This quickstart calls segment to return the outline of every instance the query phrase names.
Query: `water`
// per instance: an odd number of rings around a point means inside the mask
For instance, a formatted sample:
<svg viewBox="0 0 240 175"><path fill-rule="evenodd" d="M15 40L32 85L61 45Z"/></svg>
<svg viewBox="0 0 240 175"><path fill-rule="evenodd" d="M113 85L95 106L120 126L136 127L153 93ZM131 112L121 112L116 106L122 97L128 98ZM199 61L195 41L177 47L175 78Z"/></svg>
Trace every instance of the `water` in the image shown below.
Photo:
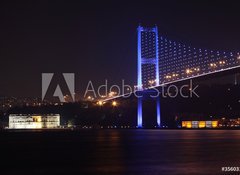
<svg viewBox="0 0 240 175"><path fill-rule="evenodd" d="M1 155L0 174L8 175L21 174L27 175L40 174L81 174L85 175L92 174L96 175L109 174L118 175L131 174L157 175L161 174L165 175L170 174L225 174L221 171L221 167L232 166L240 166L240 130L116 130L91 130L48 132L4 132L0 133L1 143L0 142Z"/></svg>

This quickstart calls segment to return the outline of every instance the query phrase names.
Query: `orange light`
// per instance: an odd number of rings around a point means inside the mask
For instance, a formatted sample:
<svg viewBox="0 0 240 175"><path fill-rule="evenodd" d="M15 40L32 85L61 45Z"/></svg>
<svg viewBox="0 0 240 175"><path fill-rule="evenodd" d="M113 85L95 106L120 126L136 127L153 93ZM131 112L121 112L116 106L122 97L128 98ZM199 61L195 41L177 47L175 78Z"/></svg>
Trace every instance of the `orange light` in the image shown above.
<svg viewBox="0 0 240 175"><path fill-rule="evenodd" d="M212 127L214 128L218 127L218 121L212 121Z"/></svg>
<svg viewBox="0 0 240 175"><path fill-rule="evenodd" d="M117 102L115 101L113 101L112 104L112 106L117 106Z"/></svg>
<svg viewBox="0 0 240 175"><path fill-rule="evenodd" d="M103 103L102 101L98 101L97 103L100 107L101 105L102 107Z"/></svg>
<svg viewBox="0 0 240 175"><path fill-rule="evenodd" d="M188 74L191 73L190 69L186 69L186 73Z"/></svg>
<svg viewBox="0 0 240 175"><path fill-rule="evenodd" d="M205 128L206 126L206 122L204 121L199 121L199 128Z"/></svg>
<svg viewBox="0 0 240 175"><path fill-rule="evenodd" d="M187 128L192 128L192 122L191 121L187 121Z"/></svg>
<svg viewBox="0 0 240 175"><path fill-rule="evenodd" d="M182 127L185 128L192 128L192 122L190 121L182 121Z"/></svg>

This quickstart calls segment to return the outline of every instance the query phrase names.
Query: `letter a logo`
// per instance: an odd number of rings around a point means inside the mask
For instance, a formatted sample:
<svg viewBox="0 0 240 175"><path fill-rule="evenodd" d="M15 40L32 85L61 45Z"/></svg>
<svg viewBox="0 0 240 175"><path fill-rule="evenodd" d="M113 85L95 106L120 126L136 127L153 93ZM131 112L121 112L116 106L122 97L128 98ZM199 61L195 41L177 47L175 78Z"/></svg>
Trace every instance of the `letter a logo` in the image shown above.
<svg viewBox="0 0 240 175"><path fill-rule="evenodd" d="M71 98L75 101L75 89L74 91L75 86L74 79L74 73L64 73L62 74L68 89L70 93ZM53 73L42 73L42 99L43 101L45 97L50 84L54 75ZM59 84L57 84L56 88L53 94L54 97L58 97L60 101L61 102L65 102L65 99L62 91Z"/></svg>

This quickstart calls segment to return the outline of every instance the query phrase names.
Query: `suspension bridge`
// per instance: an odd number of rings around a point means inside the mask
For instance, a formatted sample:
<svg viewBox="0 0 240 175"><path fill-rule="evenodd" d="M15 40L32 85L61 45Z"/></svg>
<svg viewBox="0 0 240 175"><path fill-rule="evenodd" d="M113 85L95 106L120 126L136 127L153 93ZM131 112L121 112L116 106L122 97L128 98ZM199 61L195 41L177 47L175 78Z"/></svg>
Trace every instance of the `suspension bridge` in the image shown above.
<svg viewBox="0 0 240 175"><path fill-rule="evenodd" d="M152 88L155 88L182 81L212 74L238 68L240 67L240 54L236 52L217 51L199 48L197 48L173 41L159 35L157 26L152 27L148 27L138 26L137 31L137 91L143 92L148 90ZM143 119L143 112L142 103L144 99L142 97L138 97L137 120L137 127L142 129L143 125L142 117ZM160 96L156 100L156 105L157 123L158 127L161 127L161 119ZM125 95L123 95L114 97L106 100L105 101L111 100Z"/></svg>

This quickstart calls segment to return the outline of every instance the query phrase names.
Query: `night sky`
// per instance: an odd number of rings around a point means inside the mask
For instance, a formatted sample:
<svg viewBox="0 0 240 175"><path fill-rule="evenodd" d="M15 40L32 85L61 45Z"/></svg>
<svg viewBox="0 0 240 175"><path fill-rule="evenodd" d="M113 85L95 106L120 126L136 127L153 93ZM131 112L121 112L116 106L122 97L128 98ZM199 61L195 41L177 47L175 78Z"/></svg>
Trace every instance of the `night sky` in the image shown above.
<svg viewBox="0 0 240 175"><path fill-rule="evenodd" d="M235 1L225 1L225 3L218 1L207 2L201 1L162 1L158 0L154 1L149 0L143 1L83 1L59 1L0 1L0 58L1 62L0 71L0 95L23 97L41 97L41 73L47 72L60 73L71 72L76 74L76 92L81 93L85 90L88 80L92 80L96 85L102 83L107 79L112 83L119 84L122 78L131 85L136 84L136 63L137 59L136 44L137 37L136 28L140 22L143 26L151 26L158 25L160 35L166 36L170 39L194 46L204 48L231 51L240 51L240 5Z"/></svg>

